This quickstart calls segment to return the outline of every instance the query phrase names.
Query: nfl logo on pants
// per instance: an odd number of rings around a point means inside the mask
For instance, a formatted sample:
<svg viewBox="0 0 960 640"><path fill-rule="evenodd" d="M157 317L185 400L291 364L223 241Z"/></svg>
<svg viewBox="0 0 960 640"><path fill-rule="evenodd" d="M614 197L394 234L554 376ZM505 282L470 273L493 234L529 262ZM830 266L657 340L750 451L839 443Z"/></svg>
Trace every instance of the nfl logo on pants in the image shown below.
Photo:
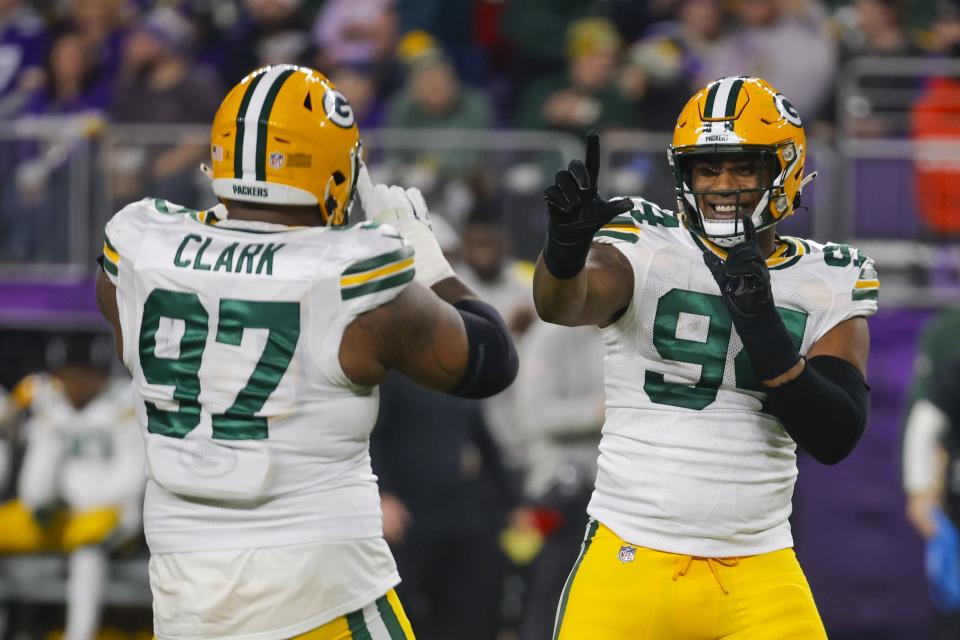
<svg viewBox="0 0 960 640"><path fill-rule="evenodd" d="M618 558L621 563L628 563L633 561L635 557L636 552L636 548L630 545L623 545L620 549L618 554Z"/></svg>

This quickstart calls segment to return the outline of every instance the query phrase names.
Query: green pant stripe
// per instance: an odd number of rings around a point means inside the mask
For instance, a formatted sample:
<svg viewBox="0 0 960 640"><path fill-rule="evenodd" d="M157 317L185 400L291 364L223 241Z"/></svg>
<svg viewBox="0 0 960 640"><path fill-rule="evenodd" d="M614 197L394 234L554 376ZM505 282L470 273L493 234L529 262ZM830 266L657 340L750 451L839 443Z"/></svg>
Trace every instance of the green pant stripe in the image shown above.
<svg viewBox="0 0 960 640"><path fill-rule="evenodd" d="M552 640L558 640L567 603L572 585L579 567L591 544L594 536L599 526L598 520L591 520L586 533L582 549L564 586L556 618L554 631Z"/></svg>
<svg viewBox="0 0 960 640"><path fill-rule="evenodd" d="M346 287L341 289L341 299L345 301L364 295L378 292L395 287L401 286L414 279L415 273L415 269L412 267L394 275L351 287Z"/></svg>
<svg viewBox="0 0 960 640"><path fill-rule="evenodd" d="M362 608L346 615L346 619L351 636L351 640L374 640L365 621Z"/></svg>
<svg viewBox="0 0 960 640"><path fill-rule="evenodd" d="M389 634L390 640L406 640L407 636L402 628L398 618L389 601L386 595L376 600L376 605L382 619Z"/></svg>

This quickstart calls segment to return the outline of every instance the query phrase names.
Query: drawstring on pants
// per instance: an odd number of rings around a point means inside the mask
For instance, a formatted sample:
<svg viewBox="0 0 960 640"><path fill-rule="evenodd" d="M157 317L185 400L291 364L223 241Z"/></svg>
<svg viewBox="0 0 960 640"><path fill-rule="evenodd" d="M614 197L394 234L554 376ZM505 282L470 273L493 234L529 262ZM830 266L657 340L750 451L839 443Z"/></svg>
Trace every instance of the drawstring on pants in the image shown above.
<svg viewBox="0 0 960 640"><path fill-rule="evenodd" d="M705 561L725 596L730 593L723 583L720 577L717 565L730 567L738 565L738 559L734 557L730 558L696 557L687 555L682 555L677 558L672 579L675 581L681 576L685 576L694 560L700 560Z"/></svg>

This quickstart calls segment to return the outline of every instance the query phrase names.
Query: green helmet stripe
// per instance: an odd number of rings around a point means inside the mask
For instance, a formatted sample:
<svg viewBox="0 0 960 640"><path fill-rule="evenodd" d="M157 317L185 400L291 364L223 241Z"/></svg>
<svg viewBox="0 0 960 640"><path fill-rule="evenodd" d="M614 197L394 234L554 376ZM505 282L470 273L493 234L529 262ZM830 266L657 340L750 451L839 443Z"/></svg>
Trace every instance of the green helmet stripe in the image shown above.
<svg viewBox="0 0 960 640"><path fill-rule="evenodd" d="M705 118L712 117L713 110L718 91L722 81L716 81L708 92L704 107L704 113L701 115Z"/></svg>
<svg viewBox="0 0 960 640"><path fill-rule="evenodd" d="M242 178L243 144L245 134L247 110L255 90L257 86L265 74L259 74L252 79L243 96L237 115L237 130L234 148L234 174L235 178Z"/></svg>
<svg viewBox="0 0 960 640"><path fill-rule="evenodd" d="M264 101L258 120L257 132L256 163L255 174L257 180L266 180L266 151L268 132L267 132L270 115L278 94L287 78L295 72L291 69L287 69L280 74L269 89Z"/></svg>
<svg viewBox="0 0 960 640"><path fill-rule="evenodd" d="M733 83L728 94L725 109L725 116L728 118L732 118L736 116L736 107L739 94L745 78L737 78Z"/></svg>

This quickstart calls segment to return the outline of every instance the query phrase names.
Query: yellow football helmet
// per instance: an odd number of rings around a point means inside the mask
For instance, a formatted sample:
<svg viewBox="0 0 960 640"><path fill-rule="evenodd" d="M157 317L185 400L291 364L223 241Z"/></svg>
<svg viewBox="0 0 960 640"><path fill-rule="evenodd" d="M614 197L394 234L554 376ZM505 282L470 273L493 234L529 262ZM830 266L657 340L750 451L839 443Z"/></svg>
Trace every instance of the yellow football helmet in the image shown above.
<svg viewBox="0 0 960 640"><path fill-rule="evenodd" d="M692 159L721 154L747 154L760 159L761 181L757 189L735 191L737 195L750 191L759 191L759 201L750 215L757 231L770 227L793 213L799 204L802 189L816 174L805 176L806 140L800 116L788 100L766 81L755 77L728 77L711 82L689 100L678 118L668 156L675 178L678 209L694 232L721 246L733 246L743 240L742 225L737 217L731 220L711 220L702 214L696 198L711 192L693 192L691 174Z"/></svg>
<svg viewBox="0 0 960 640"><path fill-rule="evenodd" d="M215 193L220 199L281 205L319 205L324 223L333 227L345 224L354 193L360 161L361 145L353 111L349 102L324 75L310 68L287 65L263 67L251 73L229 92L217 111L211 130L212 182Z"/></svg>

